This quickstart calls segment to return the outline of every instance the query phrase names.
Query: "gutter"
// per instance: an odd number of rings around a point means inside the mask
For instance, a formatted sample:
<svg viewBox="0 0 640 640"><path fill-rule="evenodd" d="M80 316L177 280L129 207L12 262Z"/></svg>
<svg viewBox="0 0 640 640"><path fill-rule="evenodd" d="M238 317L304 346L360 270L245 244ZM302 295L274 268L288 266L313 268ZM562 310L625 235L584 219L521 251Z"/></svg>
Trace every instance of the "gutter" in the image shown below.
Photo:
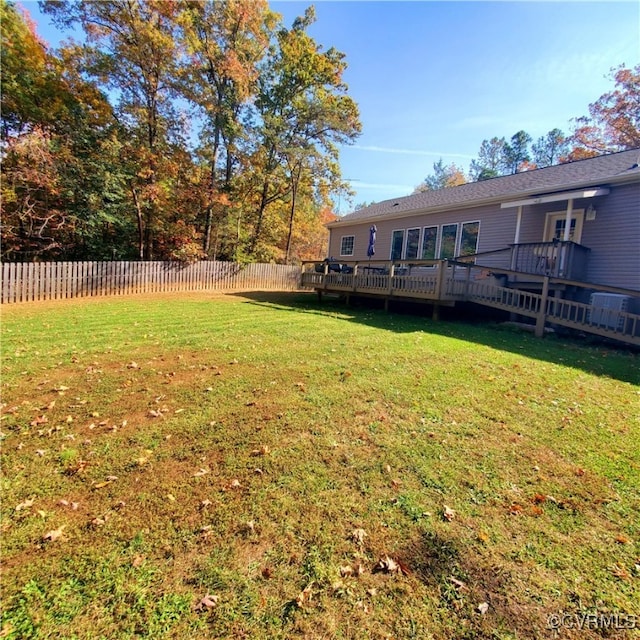
<svg viewBox="0 0 640 640"><path fill-rule="evenodd" d="M479 200L441 205L417 209L411 209L368 216L364 216L354 219L343 219L328 223L324 226L329 229L362 224L367 224L373 221L384 221L417 216L428 215L449 211L453 209L459 211L494 204L502 204L516 197L520 199L554 197L554 194L560 194L569 189L579 190L584 189L606 189L606 186L598 187L594 185L594 180L581 182L557 187L557 190L542 192L538 189L532 189L509 194L508 193ZM628 183L640 182L640 172L623 175L615 175L605 179L606 185L622 185ZM403 198L410 198L410 195Z"/></svg>

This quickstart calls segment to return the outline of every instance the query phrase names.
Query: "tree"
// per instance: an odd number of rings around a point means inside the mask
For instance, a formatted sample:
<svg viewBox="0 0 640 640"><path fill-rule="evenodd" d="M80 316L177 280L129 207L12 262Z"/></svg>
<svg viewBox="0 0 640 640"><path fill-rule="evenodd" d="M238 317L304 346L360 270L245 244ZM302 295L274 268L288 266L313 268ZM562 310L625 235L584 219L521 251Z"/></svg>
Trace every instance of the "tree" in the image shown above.
<svg viewBox="0 0 640 640"><path fill-rule="evenodd" d="M59 24L66 26L79 22L87 36L87 45L84 49L85 70L117 95L116 113L121 126L126 129L127 150L123 153L133 169L129 182L129 189L137 220L139 257L149 259L154 256L154 242L156 234L162 231L162 217L166 209L171 177L167 159L171 156L171 137L180 144L180 119L176 114L172 100L174 94L177 52L175 44L176 6L173 2L154 2L150 0L104 0L98 3L87 0L46 0L43 5Z"/></svg>
<svg viewBox="0 0 640 640"><path fill-rule="evenodd" d="M571 140L573 147L570 155L572 160L640 147L640 64L630 70L623 65L610 71L615 84L614 90L604 94L595 102L589 105L589 116L583 116L573 120L575 127Z"/></svg>
<svg viewBox="0 0 640 640"><path fill-rule="evenodd" d="M484 140L481 145L477 160L472 160L469 172L472 180L479 181L488 179L499 176L504 165L504 158L506 143L506 139L494 137L489 140Z"/></svg>
<svg viewBox="0 0 640 640"><path fill-rule="evenodd" d="M427 176L423 182L415 188L414 193L436 190L444 188L462 185L467 181L462 170L453 163L447 166L444 165L442 158L439 161L433 164L434 173Z"/></svg>
<svg viewBox="0 0 640 640"><path fill-rule="evenodd" d="M115 235L120 246L126 246L124 228L115 224L113 200L117 199L120 173L117 160L118 148L112 111L104 95L78 73L75 53L71 47L56 57L38 38L28 17L19 14L12 6L2 2L3 32L2 62L4 76L2 122L3 158L2 169L2 209L3 259L54 259L85 258L88 252L103 257L113 257Z"/></svg>
<svg viewBox="0 0 640 640"><path fill-rule="evenodd" d="M541 137L532 145L533 159L536 166L540 168L550 166L567 161L567 157L569 149L568 141L563 132L559 129L555 128L548 132L545 136Z"/></svg>
<svg viewBox="0 0 640 640"><path fill-rule="evenodd" d="M275 14L269 11L266 0L228 0L215 2L188 1L181 5L180 25L188 56L182 70L184 79L183 92L205 118L201 134L201 154L209 166L208 194L205 210L203 237L203 250L206 255L212 253L211 236L215 216L222 217L227 206L233 170L237 165L237 140L243 133L240 119L243 108L255 94L258 75L258 64L264 56L275 21Z"/></svg>
<svg viewBox="0 0 640 640"><path fill-rule="evenodd" d="M249 255L254 255L262 237L267 208L272 204L292 194L303 172L313 166L323 168L317 174L320 181L338 182L339 171L337 143L349 143L359 135L361 127L357 106L346 93L347 88L342 79L346 64L342 53L333 48L324 51L305 31L316 18L312 7L308 7L304 16L296 19L291 29L281 28L276 35L276 41L263 68L258 84L258 94L255 101L256 117L253 126L253 137L257 142L251 153L255 168L259 167L259 179L255 193L257 197L253 229L248 246ZM289 217L289 237L295 214L295 201Z"/></svg>
<svg viewBox="0 0 640 640"><path fill-rule="evenodd" d="M510 140L504 147L504 169L506 174L515 174L522 170L531 160L528 148L532 140L531 136L526 132L521 130L512 136Z"/></svg>

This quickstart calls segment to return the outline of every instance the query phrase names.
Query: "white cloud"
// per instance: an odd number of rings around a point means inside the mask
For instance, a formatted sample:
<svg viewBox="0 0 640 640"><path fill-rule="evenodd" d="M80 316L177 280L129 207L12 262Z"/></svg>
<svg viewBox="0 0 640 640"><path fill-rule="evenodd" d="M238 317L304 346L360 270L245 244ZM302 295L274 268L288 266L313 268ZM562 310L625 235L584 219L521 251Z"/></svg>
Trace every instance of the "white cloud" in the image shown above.
<svg viewBox="0 0 640 640"><path fill-rule="evenodd" d="M414 155L433 157L441 157L471 159L474 157L467 154L462 154L446 152L433 151L413 149L386 147L371 145L353 145L352 148L364 151L368 151L393 154Z"/></svg>
<svg viewBox="0 0 640 640"><path fill-rule="evenodd" d="M414 186L399 184L379 183L365 182L357 180L348 180L354 188L361 189L395 190L409 191L410 193L416 187Z"/></svg>

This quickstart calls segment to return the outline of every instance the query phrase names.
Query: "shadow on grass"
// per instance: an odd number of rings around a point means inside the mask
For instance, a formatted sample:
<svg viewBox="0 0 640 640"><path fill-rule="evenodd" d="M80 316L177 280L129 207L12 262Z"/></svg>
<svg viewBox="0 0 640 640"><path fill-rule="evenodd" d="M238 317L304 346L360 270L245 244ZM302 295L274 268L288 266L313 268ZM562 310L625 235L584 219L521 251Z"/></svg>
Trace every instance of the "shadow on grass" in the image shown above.
<svg viewBox="0 0 640 640"><path fill-rule="evenodd" d="M480 640L501 637L497 631L507 631L507 637L516 632L518 638L536 638L541 637L534 631L544 626L545 613L537 606L523 604L528 598L522 593L519 598L511 577L497 567L487 567L473 554L459 552L455 538L446 538L432 531L426 531L409 543L399 553L402 560L408 567L412 576L436 592L439 602L447 608L458 621L467 619L456 631L467 630L456 638ZM483 603L489 606L483 614L478 608Z"/></svg>
<svg viewBox="0 0 640 640"><path fill-rule="evenodd" d="M314 292L243 292L231 294L247 300L249 303L295 313L314 314L320 319L324 317L338 317L344 320L394 332L423 332L481 345L543 361L582 370L588 373L611 378L633 384L640 384L640 352L636 349L590 337L549 335L542 339L537 338L527 331L505 323L509 316L485 313L482 309L474 305L465 307L441 309L440 321L433 321L431 305L394 302L390 312L384 310L382 301L374 299L356 301L349 305L335 298L325 298L321 303Z"/></svg>

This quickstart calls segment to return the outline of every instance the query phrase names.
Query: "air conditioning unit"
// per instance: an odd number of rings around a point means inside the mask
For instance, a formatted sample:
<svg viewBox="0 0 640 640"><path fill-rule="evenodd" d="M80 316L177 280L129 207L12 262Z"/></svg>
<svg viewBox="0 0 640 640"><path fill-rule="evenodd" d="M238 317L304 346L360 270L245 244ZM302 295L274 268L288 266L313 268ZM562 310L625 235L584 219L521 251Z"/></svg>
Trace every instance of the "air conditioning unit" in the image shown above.
<svg viewBox="0 0 640 640"><path fill-rule="evenodd" d="M627 311L629 305L630 297L625 295L599 292L591 295L590 303L591 307L588 320L589 324L596 326L619 331L624 329L624 317L621 313Z"/></svg>

